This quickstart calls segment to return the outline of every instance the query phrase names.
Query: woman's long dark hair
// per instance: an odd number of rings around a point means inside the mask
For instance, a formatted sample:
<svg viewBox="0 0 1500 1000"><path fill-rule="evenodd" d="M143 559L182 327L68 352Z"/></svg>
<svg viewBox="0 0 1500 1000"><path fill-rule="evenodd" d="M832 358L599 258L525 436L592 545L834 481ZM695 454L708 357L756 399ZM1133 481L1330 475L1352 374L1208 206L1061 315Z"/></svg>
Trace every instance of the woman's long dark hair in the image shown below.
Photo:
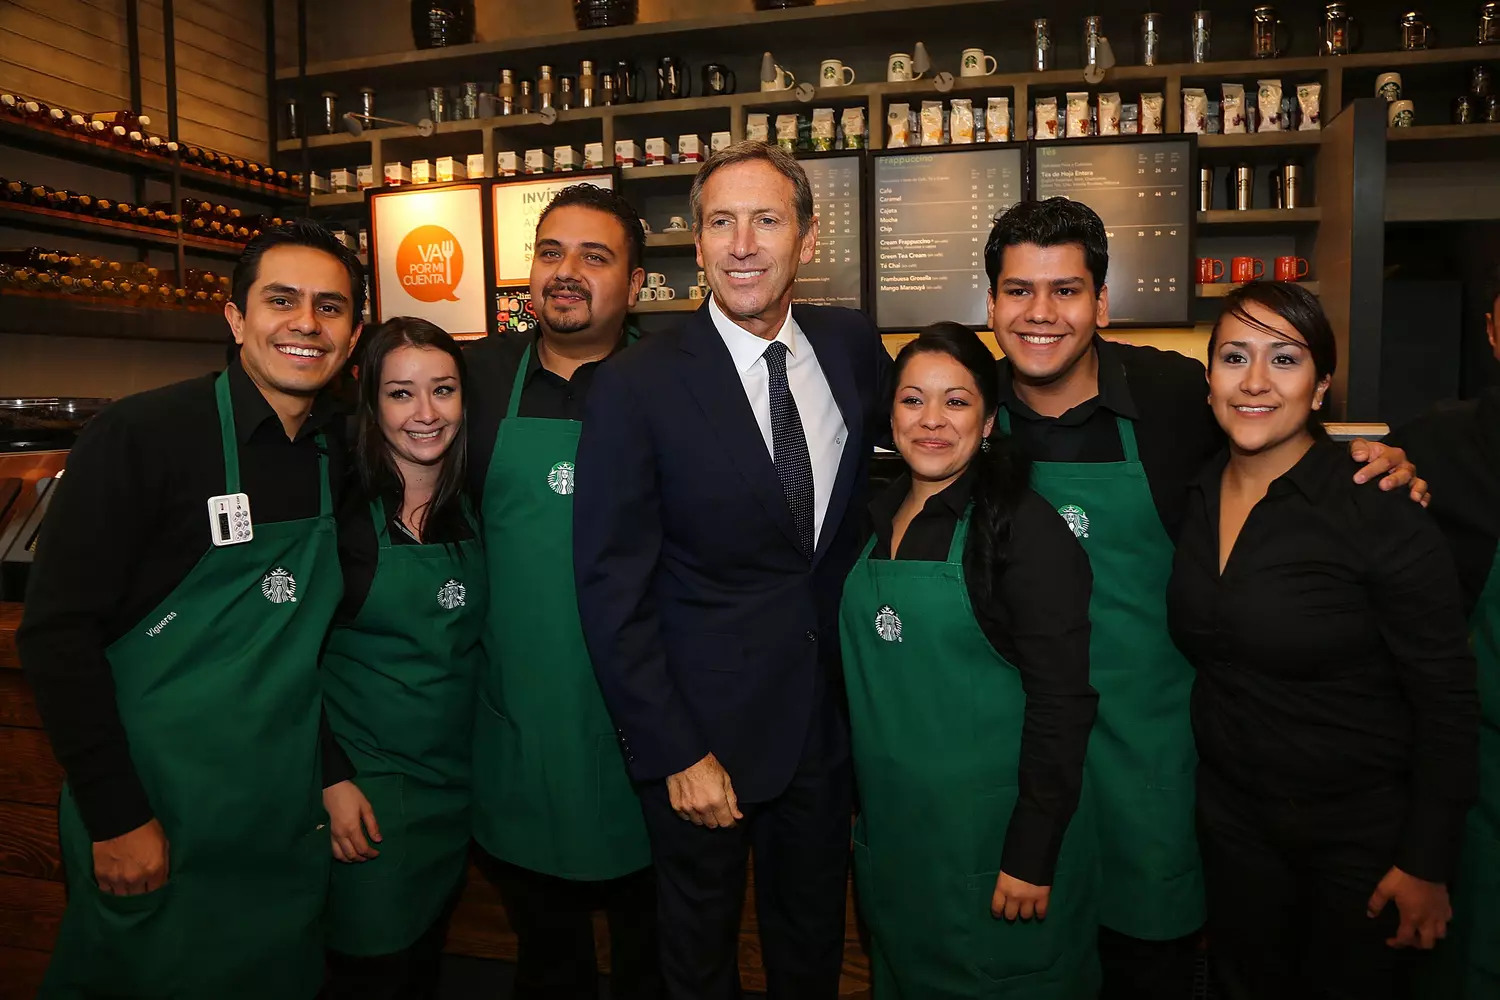
<svg viewBox="0 0 1500 1000"><path fill-rule="evenodd" d="M977 569L979 594L987 599L1008 557L1013 513L1029 485L1030 466L1010 437L997 425L971 461L976 474L972 494L973 507L965 552L966 559ZM997 413L999 399L999 378L995 358L975 332L955 322L938 322L923 329L916 338L904 346L894 362L889 397L893 402L908 363L919 354L940 353L950 357L969 370L981 397L985 420Z"/></svg>
<svg viewBox="0 0 1500 1000"><path fill-rule="evenodd" d="M443 457L433 496L428 506L422 537L460 538L464 519L462 495L465 484L467 453L467 370L461 349L449 334L429 321L413 317L396 317L366 331L359 344L358 364L359 372L355 463L364 492L372 499L397 489L404 494L405 484L380 425L380 407L383 364L389 353L406 346L443 351L454 359L463 407L462 418L449 449Z"/></svg>
<svg viewBox="0 0 1500 1000"><path fill-rule="evenodd" d="M1231 317L1287 343L1298 343L1282 331L1270 326L1249 312L1249 305L1257 305L1287 322L1302 338L1312 360L1317 382L1333 375L1337 366L1337 342L1330 323L1317 297L1304 288L1293 283L1258 280L1245 284L1226 295L1220 314L1213 327L1207 349L1208 369L1213 366L1220 329L1225 319ZM1310 411L1306 422L1307 430L1317 438L1327 438L1320 416L1320 411Z"/></svg>

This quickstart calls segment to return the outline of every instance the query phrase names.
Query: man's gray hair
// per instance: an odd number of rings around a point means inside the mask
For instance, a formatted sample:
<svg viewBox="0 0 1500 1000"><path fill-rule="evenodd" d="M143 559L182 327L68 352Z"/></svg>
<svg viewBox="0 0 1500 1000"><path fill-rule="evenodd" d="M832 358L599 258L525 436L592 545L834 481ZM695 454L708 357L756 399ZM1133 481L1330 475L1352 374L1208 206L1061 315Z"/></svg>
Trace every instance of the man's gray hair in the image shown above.
<svg viewBox="0 0 1500 1000"><path fill-rule="evenodd" d="M720 168L746 162L766 162L791 181L793 186L793 203L796 214L799 237L806 235L813 221L814 205L810 183L804 170L794 157L778 146L751 140L745 140L729 146L713 154L699 169L691 186L690 203L694 227L702 230L702 191L710 176Z"/></svg>

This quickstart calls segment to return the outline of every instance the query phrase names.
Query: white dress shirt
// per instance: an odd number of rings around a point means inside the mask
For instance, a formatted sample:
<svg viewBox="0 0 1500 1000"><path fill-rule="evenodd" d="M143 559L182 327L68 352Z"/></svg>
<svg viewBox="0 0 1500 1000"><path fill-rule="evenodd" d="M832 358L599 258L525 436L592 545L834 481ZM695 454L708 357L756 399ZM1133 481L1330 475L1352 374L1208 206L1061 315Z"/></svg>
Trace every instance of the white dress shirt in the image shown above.
<svg viewBox="0 0 1500 1000"><path fill-rule="evenodd" d="M847 437L847 428L811 344L790 313L774 339L787 346L787 380L800 417L809 452L814 480L814 546L819 540ZM730 353L769 454L774 462L774 452L768 369L763 356L771 341L752 334L729 319L710 296L709 311L715 327Z"/></svg>

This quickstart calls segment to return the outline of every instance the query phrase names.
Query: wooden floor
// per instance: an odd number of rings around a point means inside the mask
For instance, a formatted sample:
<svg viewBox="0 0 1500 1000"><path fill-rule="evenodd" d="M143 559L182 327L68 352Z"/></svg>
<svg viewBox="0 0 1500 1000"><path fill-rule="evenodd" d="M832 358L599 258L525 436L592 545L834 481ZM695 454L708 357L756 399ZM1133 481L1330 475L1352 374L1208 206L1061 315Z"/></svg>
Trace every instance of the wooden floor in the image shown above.
<svg viewBox="0 0 1500 1000"><path fill-rule="evenodd" d="M64 774L54 759L16 655L13 636L21 618L21 605L0 604L0 1000L32 1000L45 969L65 903L57 834L56 805ZM468 883L449 932L447 952L474 957L514 960L517 944L496 891L471 866ZM753 871L745 909L740 949L742 983L747 990L764 991L765 982L754 910ZM858 943L852 901L847 909L846 950L840 995L853 998L869 998L868 962ZM595 919L602 966L607 966L608 942L601 915Z"/></svg>

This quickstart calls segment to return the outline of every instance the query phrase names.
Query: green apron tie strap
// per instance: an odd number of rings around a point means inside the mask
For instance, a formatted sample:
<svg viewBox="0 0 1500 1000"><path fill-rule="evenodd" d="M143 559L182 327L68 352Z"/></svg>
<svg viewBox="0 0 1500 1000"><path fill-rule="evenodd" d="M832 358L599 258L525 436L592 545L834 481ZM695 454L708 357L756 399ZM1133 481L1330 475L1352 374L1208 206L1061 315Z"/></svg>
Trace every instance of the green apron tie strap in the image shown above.
<svg viewBox="0 0 1500 1000"><path fill-rule="evenodd" d="M228 378L228 368L216 378L215 389L217 408L223 446L225 477L225 493L230 495L240 493L240 483L237 438Z"/></svg>

